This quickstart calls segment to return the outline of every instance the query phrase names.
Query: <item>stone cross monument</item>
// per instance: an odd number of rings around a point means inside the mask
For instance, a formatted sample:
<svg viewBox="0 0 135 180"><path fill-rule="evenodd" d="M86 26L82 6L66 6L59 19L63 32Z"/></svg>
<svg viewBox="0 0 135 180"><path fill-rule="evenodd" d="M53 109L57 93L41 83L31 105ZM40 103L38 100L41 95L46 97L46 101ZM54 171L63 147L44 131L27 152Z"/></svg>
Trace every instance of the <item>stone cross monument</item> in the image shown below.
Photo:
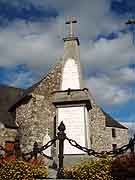
<svg viewBox="0 0 135 180"><path fill-rule="evenodd" d="M73 23L77 23L78 22L74 18L70 18L70 20L66 22L66 24L70 24L70 32L68 36L69 37L64 38L64 50L63 61L64 59L63 67L61 83L61 90L56 92L55 95L55 103L57 110L57 121L59 125L62 120L66 126L66 133L68 137L73 139L83 146L88 147L90 134L88 126L88 108L90 108L90 102L87 96L87 92L83 90L83 85L80 61L79 39L74 35L73 28ZM65 141L65 145L64 152L66 154L81 154L84 152L82 152L76 148L72 147L69 143Z"/></svg>

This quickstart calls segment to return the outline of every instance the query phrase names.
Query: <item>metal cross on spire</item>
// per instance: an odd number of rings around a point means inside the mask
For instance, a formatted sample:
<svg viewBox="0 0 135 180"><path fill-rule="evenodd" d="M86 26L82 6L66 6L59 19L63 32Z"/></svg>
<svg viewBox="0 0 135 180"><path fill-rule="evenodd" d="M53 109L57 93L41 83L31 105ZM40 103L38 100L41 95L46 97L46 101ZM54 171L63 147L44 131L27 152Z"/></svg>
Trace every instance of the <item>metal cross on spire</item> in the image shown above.
<svg viewBox="0 0 135 180"><path fill-rule="evenodd" d="M135 19L130 19L124 24L132 26L130 25L132 25L133 39L133 43L135 46Z"/></svg>
<svg viewBox="0 0 135 180"><path fill-rule="evenodd" d="M69 36L72 37L74 36L73 25L73 24L77 23L77 21L75 17L69 17L67 21L66 20L66 24L69 24Z"/></svg>

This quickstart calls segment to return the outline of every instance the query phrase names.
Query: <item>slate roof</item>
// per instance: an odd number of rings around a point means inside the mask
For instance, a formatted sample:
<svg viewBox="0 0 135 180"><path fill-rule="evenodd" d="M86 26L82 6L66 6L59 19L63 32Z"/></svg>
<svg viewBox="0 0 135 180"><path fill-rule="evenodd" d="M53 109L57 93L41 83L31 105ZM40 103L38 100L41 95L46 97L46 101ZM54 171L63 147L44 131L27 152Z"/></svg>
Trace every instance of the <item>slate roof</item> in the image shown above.
<svg viewBox="0 0 135 180"><path fill-rule="evenodd" d="M19 88L20 92L18 96L15 97L17 98L14 98L14 100L10 106L9 105L8 111L11 111L16 108L21 104L19 103L22 103L24 99L28 99L31 98L31 95L29 95L33 90L34 92L34 90L40 83L45 77L43 78L36 83L29 87L30 88L24 89L20 89Z"/></svg>
<svg viewBox="0 0 135 180"><path fill-rule="evenodd" d="M1 85L0 86L0 122L4 124L6 126L4 127L11 128L17 128L17 126L15 122L15 116L12 112L8 112L8 110L19 96L20 96L23 91L23 90L18 88L12 87Z"/></svg>
<svg viewBox="0 0 135 180"><path fill-rule="evenodd" d="M128 128L124 126L117 121L112 118L109 114L103 111L104 114L106 118L106 127L113 127L125 129L129 129Z"/></svg>

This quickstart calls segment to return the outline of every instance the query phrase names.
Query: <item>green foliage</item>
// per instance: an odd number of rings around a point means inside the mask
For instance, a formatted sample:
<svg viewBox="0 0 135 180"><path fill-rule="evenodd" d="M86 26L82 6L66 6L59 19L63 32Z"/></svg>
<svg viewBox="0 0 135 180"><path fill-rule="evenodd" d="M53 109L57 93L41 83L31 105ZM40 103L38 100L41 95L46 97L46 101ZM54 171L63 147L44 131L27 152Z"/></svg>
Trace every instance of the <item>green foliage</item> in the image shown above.
<svg viewBox="0 0 135 180"><path fill-rule="evenodd" d="M12 161L6 162L8 161L3 161L0 165L0 180L33 180L42 178L46 178L48 177L48 173L47 168L37 165L29 163L22 161Z"/></svg>
<svg viewBox="0 0 135 180"><path fill-rule="evenodd" d="M71 168L67 168L64 170L65 178L78 179L82 179L99 180L112 180L113 178L111 174L112 171L111 166L111 159L109 158L100 158L102 159L93 160L86 162L83 163L79 165L75 166L74 166Z"/></svg>

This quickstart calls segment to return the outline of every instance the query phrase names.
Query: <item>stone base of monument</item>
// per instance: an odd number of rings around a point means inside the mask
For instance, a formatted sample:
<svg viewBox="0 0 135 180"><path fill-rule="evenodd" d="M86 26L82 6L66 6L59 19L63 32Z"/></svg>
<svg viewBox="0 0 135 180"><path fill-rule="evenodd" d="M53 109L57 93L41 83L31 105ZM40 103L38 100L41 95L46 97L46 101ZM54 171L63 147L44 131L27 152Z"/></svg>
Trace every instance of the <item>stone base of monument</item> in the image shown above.
<svg viewBox="0 0 135 180"><path fill-rule="evenodd" d="M64 155L63 163L64 161L64 167L70 167L76 165L77 165L84 162L85 161L87 161L93 159L94 157L86 155ZM57 158L55 158L55 163L54 160L49 160L48 167L49 174L49 178L55 179L57 174L56 164L58 169L59 165L59 159Z"/></svg>
<svg viewBox="0 0 135 180"><path fill-rule="evenodd" d="M67 167L79 164L84 162L85 161L93 159L93 157L86 155L64 155L64 167Z"/></svg>
<svg viewBox="0 0 135 180"><path fill-rule="evenodd" d="M93 159L94 157L86 155L64 155L64 157L63 161L64 167L67 167L79 164L85 161L87 161ZM57 157L55 160L55 163L52 159L49 163L50 168L55 169L56 169L56 164L58 169L59 165L59 160Z"/></svg>

